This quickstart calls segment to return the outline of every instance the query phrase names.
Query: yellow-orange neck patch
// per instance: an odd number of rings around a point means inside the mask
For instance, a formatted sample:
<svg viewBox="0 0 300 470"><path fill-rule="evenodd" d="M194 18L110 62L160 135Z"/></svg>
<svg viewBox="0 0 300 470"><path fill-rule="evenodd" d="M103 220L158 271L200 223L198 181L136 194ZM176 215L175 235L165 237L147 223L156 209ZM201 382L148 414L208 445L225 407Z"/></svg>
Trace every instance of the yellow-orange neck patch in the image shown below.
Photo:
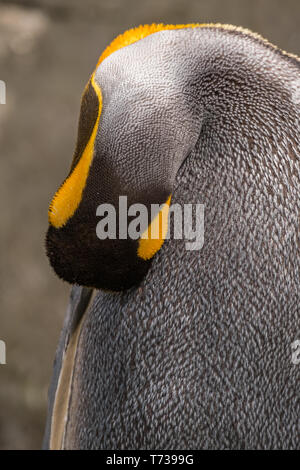
<svg viewBox="0 0 300 470"><path fill-rule="evenodd" d="M138 250L137 253L139 257L145 260L151 259L154 255L161 247L166 237L168 228L168 218L169 210L171 199L171 194L168 199L160 211L149 225L147 229L144 231L139 240Z"/></svg>

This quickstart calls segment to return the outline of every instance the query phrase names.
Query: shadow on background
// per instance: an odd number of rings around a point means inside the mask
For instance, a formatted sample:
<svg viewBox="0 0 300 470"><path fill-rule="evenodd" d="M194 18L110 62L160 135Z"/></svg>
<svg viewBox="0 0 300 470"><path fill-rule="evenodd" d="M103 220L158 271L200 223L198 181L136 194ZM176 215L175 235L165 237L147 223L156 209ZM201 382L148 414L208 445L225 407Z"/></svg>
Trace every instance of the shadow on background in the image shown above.
<svg viewBox="0 0 300 470"><path fill-rule="evenodd" d="M56 278L49 266L44 251L44 236L47 226L47 207L51 197L68 172L75 143L81 93L102 51L115 36L131 27L154 22L174 23L207 22L230 23L250 28L289 52L300 54L300 0L69 0L40 0L0 1L0 80L6 81L6 104L0 104L0 227L1 262L0 267L0 339L6 342L7 364L0 367L0 449L40 448L46 413L47 390L51 374L56 345L68 299L69 286Z"/></svg>

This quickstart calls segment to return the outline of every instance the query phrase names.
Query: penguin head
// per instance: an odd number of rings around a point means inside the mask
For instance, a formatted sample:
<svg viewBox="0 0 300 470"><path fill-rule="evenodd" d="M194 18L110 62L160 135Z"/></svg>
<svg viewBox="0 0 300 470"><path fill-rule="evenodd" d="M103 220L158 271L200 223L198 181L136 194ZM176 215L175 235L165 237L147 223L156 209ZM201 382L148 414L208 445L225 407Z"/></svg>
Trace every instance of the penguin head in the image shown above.
<svg viewBox="0 0 300 470"><path fill-rule="evenodd" d="M126 289L139 283L145 275L156 252L161 248L167 231L166 218L177 171L195 144L198 136L197 116L191 110L190 102L182 92L182 85L176 75L174 66L171 70L164 56L170 45L162 46L155 35L146 34L142 26L139 33L135 30L131 33L132 43L128 40L128 34L113 47L104 53L84 90L81 103L77 143L70 172L54 196L49 208L49 226L46 238L46 249L51 264L58 276L71 283L115 291ZM147 218L142 218L139 225L140 237L131 237L128 228L138 214L141 207L147 209ZM104 225L110 232L102 237Z"/></svg>

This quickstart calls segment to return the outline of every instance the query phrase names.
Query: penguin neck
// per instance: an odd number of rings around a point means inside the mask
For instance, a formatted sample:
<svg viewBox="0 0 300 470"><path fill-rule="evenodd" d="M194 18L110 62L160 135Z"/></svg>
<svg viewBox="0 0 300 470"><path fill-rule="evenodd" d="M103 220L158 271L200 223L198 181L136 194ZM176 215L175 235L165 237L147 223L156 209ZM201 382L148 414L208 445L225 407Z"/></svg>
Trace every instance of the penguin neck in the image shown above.
<svg viewBox="0 0 300 470"><path fill-rule="evenodd" d="M299 82L299 61L276 48L259 37L248 35L243 32L212 27L162 32L160 40L164 50L164 40L173 47L173 58L168 59L168 67L174 67L174 75L187 100L201 125L196 151L197 155L213 154L222 158L222 154L235 159L238 149L240 158L246 161L253 159L265 163L266 159L276 157L288 147L295 156L299 130L299 112L297 100L293 99L293 91ZM263 165L255 170L264 172ZM288 135L290 142L285 141Z"/></svg>

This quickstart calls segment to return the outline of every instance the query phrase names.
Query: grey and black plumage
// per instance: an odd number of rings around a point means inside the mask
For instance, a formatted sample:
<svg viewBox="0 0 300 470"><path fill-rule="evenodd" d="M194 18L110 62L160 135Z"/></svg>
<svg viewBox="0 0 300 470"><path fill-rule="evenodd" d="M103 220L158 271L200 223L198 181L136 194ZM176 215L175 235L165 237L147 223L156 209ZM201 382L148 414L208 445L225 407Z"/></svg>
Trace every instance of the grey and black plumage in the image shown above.
<svg viewBox="0 0 300 470"><path fill-rule="evenodd" d="M300 403L299 399L300 367L292 363L291 343L300 337L299 251L300 247L300 163L299 140L300 72L299 59L283 52L256 36L238 29L218 25L156 32L111 54L96 69L95 78L102 92L103 105L93 161L84 195L88 199L89 183L94 189L99 183L100 201L109 199L111 184L112 201L125 187L132 201L147 202L165 202L167 194L172 193L172 204L201 203L205 205L205 231L203 248L199 251L186 251L185 240L166 240L147 267L147 275L136 280L139 285L115 293L98 290L90 306L84 310L75 344L68 390L52 387L45 447L72 449L299 449ZM64 415L52 412L57 404L67 401ZM98 288L102 274L91 272ZM74 286L80 297L90 291ZM51 251L55 251L55 239L51 239ZM75 278L80 282L80 265Z"/></svg>

